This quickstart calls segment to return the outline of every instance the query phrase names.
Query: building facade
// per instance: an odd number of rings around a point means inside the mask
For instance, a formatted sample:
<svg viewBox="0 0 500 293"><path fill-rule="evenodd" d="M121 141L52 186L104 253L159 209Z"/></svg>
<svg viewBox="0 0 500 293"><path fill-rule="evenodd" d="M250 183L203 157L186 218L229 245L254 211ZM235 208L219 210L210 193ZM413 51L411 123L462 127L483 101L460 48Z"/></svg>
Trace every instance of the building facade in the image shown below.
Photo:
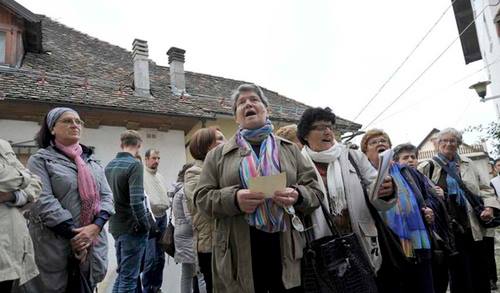
<svg viewBox="0 0 500 293"><path fill-rule="evenodd" d="M149 59L147 41L137 39L132 42L131 51L118 47L75 30L45 16L36 15L13 0L0 0L0 137L12 142L17 153L24 162L37 149L33 140L43 118L49 109L58 106L68 106L77 110L85 122L82 138L83 143L93 148L98 159L107 164L119 149L119 134L127 129L137 129L144 139L144 148L159 148L162 158L161 171L169 182L175 181L178 171L188 158L185 147L194 131L205 126L218 125L227 137L236 131L229 98L231 93L238 85L248 82L205 74L185 71L185 50L173 47L166 52L169 66L161 66ZM269 98L271 119L277 127L297 122L304 110L309 106L281 95L276 92L263 88L265 95ZM340 133L357 130L362 126L339 117L338 125Z"/></svg>
<svg viewBox="0 0 500 293"><path fill-rule="evenodd" d="M485 98L492 97L497 97L499 98L487 102L493 104L496 110L497 120L500 120L500 13L500 1L494 0L455 0L453 4L454 11L463 51L466 64L482 59L485 67L486 78L490 83L487 88L487 92Z"/></svg>

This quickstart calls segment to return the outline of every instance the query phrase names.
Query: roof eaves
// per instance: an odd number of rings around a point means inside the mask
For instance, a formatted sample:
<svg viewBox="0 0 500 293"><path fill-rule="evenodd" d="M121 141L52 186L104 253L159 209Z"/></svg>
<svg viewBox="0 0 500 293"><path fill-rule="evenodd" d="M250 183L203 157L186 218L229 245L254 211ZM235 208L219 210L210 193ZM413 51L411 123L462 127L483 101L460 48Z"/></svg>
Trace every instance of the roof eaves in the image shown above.
<svg viewBox="0 0 500 293"><path fill-rule="evenodd" d="M0 4L4 6L18 15L30 22L39 22L40 20L38 16L20 4L15 1L11 0L0 0Z"/></svg>

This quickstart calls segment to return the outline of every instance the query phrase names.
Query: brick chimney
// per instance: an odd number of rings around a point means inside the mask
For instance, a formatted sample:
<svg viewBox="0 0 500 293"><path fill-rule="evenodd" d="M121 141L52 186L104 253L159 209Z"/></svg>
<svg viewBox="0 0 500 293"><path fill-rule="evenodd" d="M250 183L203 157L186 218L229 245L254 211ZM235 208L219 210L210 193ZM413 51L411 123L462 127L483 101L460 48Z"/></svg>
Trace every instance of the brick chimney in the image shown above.
<svg viewBox="0 0 500 293"><path fill-rule="evenodd" d="M143 97L151 97L150 90L149 65L148 52L148 46L147 41L136 39L133 42L132 56L134 64L134 81L135 95Z"/></svg>
<svg viewBox="0 0 500 293"><path fill-rule="evenodd" d="M167 52L170 69L170 81L173 94L180 94L186 91L185 82L184 64L185 60L185 50L175 47L171 47Z"/></svg>

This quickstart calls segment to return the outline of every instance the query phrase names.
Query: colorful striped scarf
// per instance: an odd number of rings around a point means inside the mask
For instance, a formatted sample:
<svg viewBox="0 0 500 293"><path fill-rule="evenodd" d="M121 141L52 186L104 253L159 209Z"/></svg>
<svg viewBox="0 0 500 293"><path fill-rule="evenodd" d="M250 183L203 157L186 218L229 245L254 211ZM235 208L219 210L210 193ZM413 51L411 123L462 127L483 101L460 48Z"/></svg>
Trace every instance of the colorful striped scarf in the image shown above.
<svg viewBox="0 0 500 293"><path fill-rule="evenodd" d="M401 167L397 164L393 163L390 168L390 173L397 187L397 201L396 205L387 211L381 213L387 225L391 228L393 232L397 234L400 239L400 243L404 252L407 257L415 257L415 249L430 249L430 242L415 195L410 186L401 173Z"/></svg>
<svg viewBox="0 0 500 293"><path fill-rule="evenodd" d="M268 119L263 127L256 129L240 129L236 137L236 141L239 146L250 151L248 155L243 158L240 167L240 178L244 188L248 188L248 181L251 177L275 175L281 172L279 160L279 152L276 139L272 133L273 129L271 122ZM254 213L247 215L248 224L258 229L270 233L284 231L287 229L284 217L284 210L279 206L270 198L266 198L263 204L257 207ZM260 151L258 156L254 151L250 143L260 143Z"/></svg>

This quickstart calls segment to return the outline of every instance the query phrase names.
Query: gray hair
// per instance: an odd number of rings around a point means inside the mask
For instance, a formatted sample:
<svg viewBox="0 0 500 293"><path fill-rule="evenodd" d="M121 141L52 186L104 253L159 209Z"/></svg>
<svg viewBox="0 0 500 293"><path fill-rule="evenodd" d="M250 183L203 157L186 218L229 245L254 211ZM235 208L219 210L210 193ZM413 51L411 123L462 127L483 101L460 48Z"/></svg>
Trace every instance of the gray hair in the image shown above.
<svg viewBox="0 0 500 293"><path fill-rule="evenodd" d="M463 140L462 137L462 133L454 128L445 128L438 133L436 137L439 143L444 135L452 135L456 138L457 142L457 145L461 145Z"/></svg>
<svg viewBox="0 0 500 293"><path fill-rule="evenodd" d="M242 84L232 93L231 97L233 114L237 113L236 112L237 105L237 101L242 92L246 92L250 91L253 92L258 95L262 102L266 107L266 109L269 105L269 102L267 97L266 97L261 89L261 88L256 85L252 84Z"/></svg>

